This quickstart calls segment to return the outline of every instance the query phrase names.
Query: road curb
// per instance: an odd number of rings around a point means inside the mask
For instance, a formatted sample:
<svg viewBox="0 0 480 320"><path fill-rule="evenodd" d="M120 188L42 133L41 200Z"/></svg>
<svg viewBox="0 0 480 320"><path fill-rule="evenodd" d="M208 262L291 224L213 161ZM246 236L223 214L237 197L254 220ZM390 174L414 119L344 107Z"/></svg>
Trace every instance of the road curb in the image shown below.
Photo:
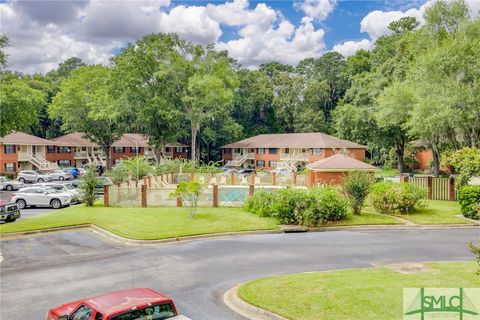
<svg viewBox="0 0 480 320"><path fill-rule="evenodd" d="M248 319L253 320L288 320L288 319L269 311L248 303L239 297L238 292L238 288L244 284L240 284L228 290L227 290L223 297L224 303L231 309L237 313Z"/></svg>
<svg viewBox="0 0 480 320"><path fill-rule="evenodd" d="M171 238L152 240L141 240L126 238L115 234L107 230L93 224L82 224L73 226L61 227L10 233L0 233L0 239L18 238L24 236L32 236L50 233L71 231L88 228L99 234L116 242L120 242L124 244L134 244L138 245L149 244L161 244L193 241L235 237L249 235L278 234L285 233L281 230L259 230L249 231L229 232L187 236L182 236ZM480 223L475 224L462 224L440 225L369 225L348 226L309 228L308 232L348 231L369 231L400 230L411 230L418 229L423 230L446 229L463 229L480 228Z"/></svg>

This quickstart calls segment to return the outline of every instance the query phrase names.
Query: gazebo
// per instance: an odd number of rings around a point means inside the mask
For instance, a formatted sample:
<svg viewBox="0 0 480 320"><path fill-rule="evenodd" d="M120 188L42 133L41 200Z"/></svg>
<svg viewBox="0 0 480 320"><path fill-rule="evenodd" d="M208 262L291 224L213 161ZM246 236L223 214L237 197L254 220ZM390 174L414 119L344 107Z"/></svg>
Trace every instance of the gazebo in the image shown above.
<svg viewBox="0 0 480 320"><path fill-rule="evenodd" d="M371 165L343 154L339 154L323 159L307 165L307 168L310 170L309 177L312 184L322 184L339 185L343 183L343 178L348 172L355 171L367 171L372 173L378 169Z"/></svg>

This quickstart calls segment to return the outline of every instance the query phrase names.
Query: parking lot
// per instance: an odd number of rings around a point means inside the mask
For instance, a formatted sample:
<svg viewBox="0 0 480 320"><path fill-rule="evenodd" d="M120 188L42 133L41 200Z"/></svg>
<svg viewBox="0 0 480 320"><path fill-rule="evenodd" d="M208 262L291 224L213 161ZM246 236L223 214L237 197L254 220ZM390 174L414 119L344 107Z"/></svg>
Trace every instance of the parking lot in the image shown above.
<svg viewBox="0 0 480 320"><path fill-rule="evenodd" d="M50 208L42 208L38 207L36 208L29 208L21 210L21 217L20 219L26 218L43 214L50 212L54 209ZM0 191L0 200L6 201L8 202L12 199L12 194L16 191Z"/></svg>

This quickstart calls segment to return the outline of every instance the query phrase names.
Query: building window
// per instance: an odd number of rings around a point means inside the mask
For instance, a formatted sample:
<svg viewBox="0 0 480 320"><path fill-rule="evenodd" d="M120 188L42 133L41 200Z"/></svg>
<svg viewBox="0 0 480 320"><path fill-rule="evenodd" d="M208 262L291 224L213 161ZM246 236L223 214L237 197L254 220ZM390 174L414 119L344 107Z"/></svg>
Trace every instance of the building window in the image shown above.
<svg viewBox="0 0 480 320"><path fill-rule="evenodd" d="M241 149L239 148L235 148L234 151L234 153L241 153Z"/></svg>
<svg viewBox="0 0 480 320"><path fill-rule="evenodd" d="M263 160L257 160L257 167L265 167L265 161Z"/></svg>
<svg viewBox="0 0 480 320"><path fill-rule="evenodd" d="M269 154L277 154L278 150L277 148L269 148Z"/></svg>
<svg viewBox="0 0 480 320"><path fill-rule="evenodd" d="M269 167L274 168L276 168L278 166L278 162L276 161L269 161Z"/></svg>
<svg viewBox="0 0 480 320"><path fill-rule="evenodd" d="M114 150L115 153L124 153L124 147L115 147Z"/></svg>
<svg viewBox="0 0 480 320"><path fill-rule="evenodd" d="M14 163L5 163L5 171L14 172L16 169L16 164Z"/></svg>
<svg viewBox="0 0 480 320"><path fill-rule="evenodd" d="M47 153L55 153L56 151L56 147L54 146L47 146Z"/></svg>
<svg viewBox="0 0 480 320"><path fill-rule="evenodd" d="M265 149L263 148L257 148L257 154L261 154L261 155L265 154Z"/></svg>
<svg viewBox="0 0 480 320"><path fill-rule="evenodd" d="M58 160L58 165L61 167L69 167L70 165L70 160Z"/></svg>
<svg viewBox="0 0 480 320"><path fill-rule="evenodd" d="M322 153L322 149L320 148L312 148L312 155L321 155Z"/></svg>
<svg viewBox="0 0 480 320"><path fill-rule="evenodd" d="M63 147L58 147L58 153L70 153L71 150L70 147L66 147L62 146Z"/></svg>
<svg viewBox="0 0 480 320"><path fill-rule="evenodd" d="M223 153L226 154L231 154L231 149L229 148L225 148L224 150L223 148Z"/></svg>
<svg viewBox="0 0 480 320"><path fill-rule="evenodd" d="M130 150L131 153L136 153L134 154L138 153L141 153L141 147L131 147Z"/></svg>
<svg viewBox="0 0 480 320"><path fill-rule="evenodd" d="M175 150L177 153L183 153L183 147L176 147Z"/></svg>
<svg viewBox="0 0 480 320"><path fill-rule="evenodd" d="M5 145L4 148L5 154L14 154L16 151L15 145Z"/></svg>

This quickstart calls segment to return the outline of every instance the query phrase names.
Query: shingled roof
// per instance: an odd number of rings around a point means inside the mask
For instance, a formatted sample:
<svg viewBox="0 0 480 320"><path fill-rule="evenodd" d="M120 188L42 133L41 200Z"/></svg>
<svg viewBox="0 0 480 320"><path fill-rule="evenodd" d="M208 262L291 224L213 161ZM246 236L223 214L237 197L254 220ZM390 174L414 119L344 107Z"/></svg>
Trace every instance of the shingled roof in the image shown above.
<svg viewBox="0 0 480 320"><path fill-rule="evenodd" d="M141 147L148 147L149 145L149 138L141 134L135 133L124 133L121 138L112 144L112 147L132 147L136 146ZM186 145L179 143L167 143L166 146L169 147L187 147Z"/></svg>
<svg viewBox="0 0 480 320"><path fill-rule="evenodd" d="M58 137L51 140L52 141L59 145L75 146L88 147L97 147L98 145L92 142L87 138L83 132L76 132Z"/></svg>
<svg viewBox="0 0 480 320"><path fill-rule="evenodd" d="M377 168L369 164L359 160L353 158L343 154L336 154L336 155L317 161L311 164L307 165L307 168L314 171L323 172L338 172L358 170L363 170L372 171L377 170Z"/></svg>
<svg viewBox="0 0 480 320"><path fill-rule="evenodd" d="M222 148L336 148L340 149L349 148L359 148L364 149L367 147L347 140L340 139L336 137L328 135L324 133L287 133L285 134L262 134L229 144L222 146Z"/></svg>
<svg viewBox="0 0 480 320"><path fill-rule="evenodd" d="M21 132L13 132L3 137L0 137L0 144L2 144L7 145L5 144L14 145L54 145L54 143L48 140L41 138L28 134Z"/></svg>

